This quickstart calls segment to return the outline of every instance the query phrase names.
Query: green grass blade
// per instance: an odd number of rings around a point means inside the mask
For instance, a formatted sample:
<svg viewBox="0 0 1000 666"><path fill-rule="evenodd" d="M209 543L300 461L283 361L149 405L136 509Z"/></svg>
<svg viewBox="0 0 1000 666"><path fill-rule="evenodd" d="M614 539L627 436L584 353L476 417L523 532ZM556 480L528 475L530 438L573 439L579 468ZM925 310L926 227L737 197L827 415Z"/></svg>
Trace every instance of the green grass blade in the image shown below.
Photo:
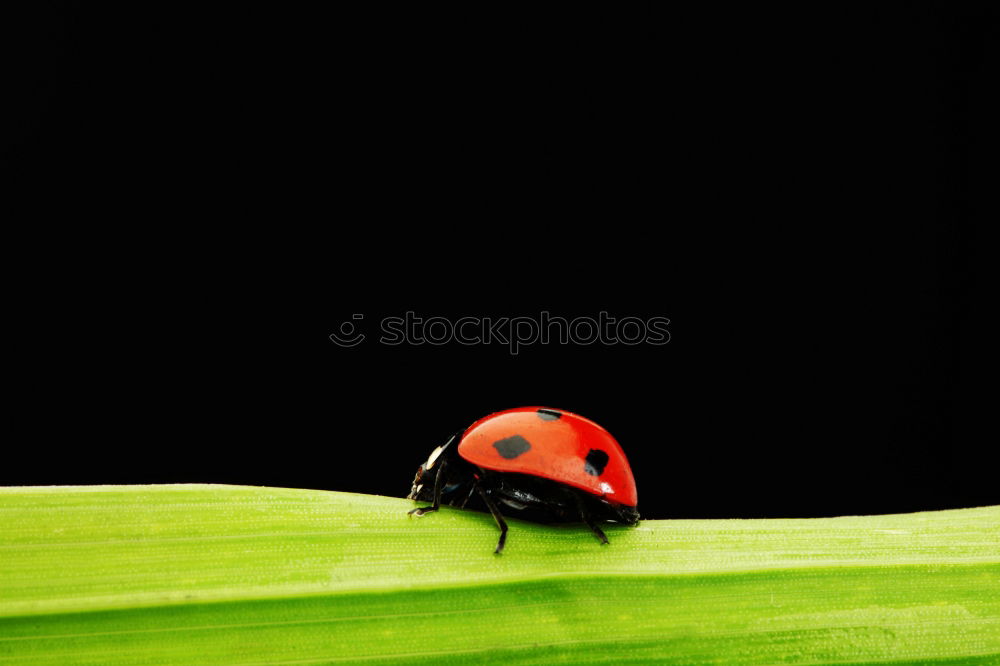
<svg viewBox="0 0 1000 666"><path fill-rule="evenodd" d="M0 664L129 664L516 663L756 664L881 663L1000 664L1000 507L898 515L823 519L643 521L637 528L608 527L611 545L601 547L585 527L546 527L513 520L506 552L493 555L497 532L490 515L449 509L417 519L405 515L414 503L394 498L304 490L209 485L0 488Z"/></svg>

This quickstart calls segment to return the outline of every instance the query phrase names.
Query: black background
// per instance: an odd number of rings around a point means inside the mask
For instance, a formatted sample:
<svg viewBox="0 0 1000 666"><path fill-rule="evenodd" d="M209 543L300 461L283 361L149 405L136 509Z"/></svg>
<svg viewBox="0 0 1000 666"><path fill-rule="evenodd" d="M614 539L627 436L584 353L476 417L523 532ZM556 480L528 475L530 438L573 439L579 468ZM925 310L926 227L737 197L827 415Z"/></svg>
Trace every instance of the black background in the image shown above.
<svg viewBox="0 0 1000 666"><path fill-rule="evenodd" d="M997 111L987 104L992 13L973 5L882 4L877 7L661 7L637 4L375 6L337 10L245 5L225 10L90 9L76 3L36 3L12 23L18 34L4 167L31 211L14 240L9 302L14 426L0 472L1 484L222 482L405 495L417 465L452 432L491 411L534 403L580 412L614 432L630 457L647 518L809 516L939 509L1000 502L990 461L996 445L986 320L995 303L981 229ZM514 356L505 345L386 345L378 342L380 320L411 311L421 317L631 317L669 317L668 345L527 345ZM368 338L356 348L340 348L327 338L356 313Z"/></svg>

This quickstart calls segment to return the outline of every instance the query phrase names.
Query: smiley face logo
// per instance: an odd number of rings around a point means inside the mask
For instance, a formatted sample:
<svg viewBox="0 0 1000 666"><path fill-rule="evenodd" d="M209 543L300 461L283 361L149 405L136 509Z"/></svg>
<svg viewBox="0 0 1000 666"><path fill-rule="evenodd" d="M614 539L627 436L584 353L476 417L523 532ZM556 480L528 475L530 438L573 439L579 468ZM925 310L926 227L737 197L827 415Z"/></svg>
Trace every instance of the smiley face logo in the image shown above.
<svg viewBox="0 0 1000 666"><path fill-rule="evenodd" d="M338 327L338 331L330 334L329 338L336 344L343 347L353 347L363 342L366 336L360 332L354 322L363 320L364 314L354 314L351 321L345 321Z"/></svg>

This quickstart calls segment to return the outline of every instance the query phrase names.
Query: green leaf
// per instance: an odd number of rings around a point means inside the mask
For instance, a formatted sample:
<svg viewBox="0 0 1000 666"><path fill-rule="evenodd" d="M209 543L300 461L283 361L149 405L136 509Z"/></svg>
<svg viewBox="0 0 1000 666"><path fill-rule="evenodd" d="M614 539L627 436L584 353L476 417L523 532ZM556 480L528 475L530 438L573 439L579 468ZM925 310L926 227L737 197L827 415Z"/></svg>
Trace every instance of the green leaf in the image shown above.
<svg viewBox="0 0 1000 666"><path fill-rule="evenodd" d="M877 663L1000 664L1000 507L898 515L822 519L644 521L634 528L607 526L610 545L601 546L584 526L549 527L512 520L506 552L494 556L497 531L490 515L447 508L420 518L406 516L413 503L395 498L306 490L209 485L0 488L0 664L139 664L506 663L766 664Z"/></svg>

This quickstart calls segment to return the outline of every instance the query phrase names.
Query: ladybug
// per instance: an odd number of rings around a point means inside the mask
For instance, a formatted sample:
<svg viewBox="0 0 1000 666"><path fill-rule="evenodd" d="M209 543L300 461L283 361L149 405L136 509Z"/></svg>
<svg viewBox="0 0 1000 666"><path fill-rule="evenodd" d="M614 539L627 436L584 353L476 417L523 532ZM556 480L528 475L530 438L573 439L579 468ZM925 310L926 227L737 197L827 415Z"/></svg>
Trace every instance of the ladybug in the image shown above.
<svg viewBox="0 0 1000 666"><path fill-rule="evenodd" d="M596 521L614 521L634 526L638 521L636 484L627 459L619 444L609 432L594 422L571 412L541 407L521 407L491 414L475 422L435 449L417 471L408 499L433 503L408 512L419 516L439 509L441 502L463 509L473 496L491 512L501 532L495 553L501 553L505 544L508 528L500 509L509 515L538 522L584 522L604 545L609 541Z"/></svg>

